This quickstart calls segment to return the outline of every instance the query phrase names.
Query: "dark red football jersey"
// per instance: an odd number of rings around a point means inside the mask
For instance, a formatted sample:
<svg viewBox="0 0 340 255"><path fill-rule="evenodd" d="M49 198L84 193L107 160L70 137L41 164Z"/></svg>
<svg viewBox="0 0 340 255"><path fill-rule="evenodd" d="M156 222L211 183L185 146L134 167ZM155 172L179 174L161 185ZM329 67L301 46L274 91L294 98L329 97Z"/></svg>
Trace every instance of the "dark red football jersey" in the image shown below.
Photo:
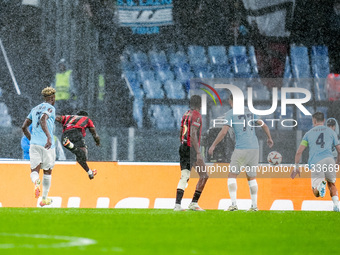
<svg viewBox="0 0 340 255"><path fill-rule="evenodd" d="M62 116L62 118L63 132L67 130L78 128L82 130L81 131L84 138L86 135L86 130L84 129L88 128L95 127L91 119L86 116L70 115L65 115L67 116Z"/></svg>
<svg viewBox="0 0 340 255"><path fill-rule="evenodd" d="M200 113L196 110L189 110L183 115L182 119L181 124L182 129L181 140L182 143L186 142L188 146L192 147L191 146L191 136L190 132L191 130L191 125L195 126L199 129L197 133L198 135L197 139L200 146L201 131L202 129L202 117Z"/></svg>

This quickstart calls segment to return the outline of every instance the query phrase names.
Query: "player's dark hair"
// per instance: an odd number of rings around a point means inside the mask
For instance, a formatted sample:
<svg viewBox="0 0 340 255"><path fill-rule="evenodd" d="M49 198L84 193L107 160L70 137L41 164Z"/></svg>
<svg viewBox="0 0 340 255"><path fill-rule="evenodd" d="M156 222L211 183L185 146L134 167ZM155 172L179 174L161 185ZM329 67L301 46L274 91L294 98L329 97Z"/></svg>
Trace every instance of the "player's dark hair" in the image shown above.
<svg viewBox="0 0 340 255"><path fill-rule="evenodd" d="M193 109L201 108L201 97L198 95L193 95L192 97L191 95L189 106L190 104L190 108L195 108Z"/></svg>
<svg viewBox="0 0 340 255"><path fill-rule="evenodd" d="M318 122L323 122L324 120L324 114L321 112L316 112L312 115L312 119L313 118Z"/></svg>
<svg viewBox="0 0 340 255"><path fill-rule="evenodd" d="M76 115L83 116L88 116L88 113L86 111L82 110L81 110L77 112Z"/></svg>
<svg viewBox="0 0 340 255"><path fill-rule="evenodd" d="M335 126L336 124L336 123L335 119L328 119L327 122L327 126Z"/></svg>

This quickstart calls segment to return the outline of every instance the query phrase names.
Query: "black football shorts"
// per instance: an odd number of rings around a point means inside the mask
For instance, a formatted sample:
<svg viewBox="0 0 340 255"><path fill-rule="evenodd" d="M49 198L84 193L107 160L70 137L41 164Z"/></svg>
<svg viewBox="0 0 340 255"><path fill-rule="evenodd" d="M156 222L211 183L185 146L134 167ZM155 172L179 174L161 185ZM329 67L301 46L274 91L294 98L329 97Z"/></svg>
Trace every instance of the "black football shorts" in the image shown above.
<svg viewBox="0 0 340 255"><path fill-rule="evenodd" d="M179 148L180 162L181 170L182 170L186 169L190 171L192 167L193 166L194 166L197 160L197 154L195 150L195 149L190 147L185 144L181 144Z"/></svg>

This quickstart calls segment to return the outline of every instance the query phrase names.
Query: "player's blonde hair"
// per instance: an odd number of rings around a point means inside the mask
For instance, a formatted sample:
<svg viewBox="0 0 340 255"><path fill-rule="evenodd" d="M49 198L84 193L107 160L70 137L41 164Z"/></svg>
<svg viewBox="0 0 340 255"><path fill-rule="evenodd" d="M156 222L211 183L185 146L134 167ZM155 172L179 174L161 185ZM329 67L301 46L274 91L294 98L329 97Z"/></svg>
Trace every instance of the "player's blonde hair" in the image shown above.
<svg viewBox="0 0 340 255"><path fill-rule="evenodd" d="M48 87L44 88L41 92L41 94L45 97L47 97L55 94L56 92L56 90L52 87Z"/></svg>

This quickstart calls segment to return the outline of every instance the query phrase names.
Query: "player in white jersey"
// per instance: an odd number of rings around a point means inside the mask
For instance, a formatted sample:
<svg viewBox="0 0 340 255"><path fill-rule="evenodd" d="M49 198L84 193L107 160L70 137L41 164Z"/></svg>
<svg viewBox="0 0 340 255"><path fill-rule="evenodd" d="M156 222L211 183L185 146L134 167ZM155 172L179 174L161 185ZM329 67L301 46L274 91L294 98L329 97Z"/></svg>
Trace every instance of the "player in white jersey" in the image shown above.
<svg viewBox="0 0 340 255"><path fill-rule="evenodd" d="M226 125L224 125L213 143L208 152L211 156L216 146L224 137L231 126L234 130L236 141L235 149L232 155L230 165L230 169L228 177L228 189L232 204L228 209L230 211L234 211L239 210L236 203L237 185L236 179L241 170L245 170L247 175L248 182L252 203L251 207L248 211L258 211L257 204L257 196L258 186L256 181L256 177L259 158L259 146L257 137L255 131L255 126L261 126L267 137L267 143L269 147L272 147L274 143L271 137L270 131L267 125L261 120L256 118L254 114L250 112L246 107L243 115L234 115L232 109L226 113ZM233 109L233 98L231 94L228 101Z"/></svg>
<svg viewBox="0 0 340 255"><path fill-rule="evenodd" d="M339 211L339 202L337 189L335 185L336 177L336 173L339 169L340 157L339 155L340 151L340 145L336 133L331 128L324 126L324 114L321 112L317 112L312 115L313 128L305 134L295 155L295 166L291 174L291 178L294 179L297 174L300 176L299 163L303 152L308 146L309 150L309 154L308 163L311 174L311 179L313 194L317 197L324 197L326 192L326 180L333 203L333 211ZM335 147L338 154L336 164L335 163L332 151L333 146Z"/></svg>
<svg viewBox="0 0 340 255"><path fill-rule="evenodd" d="M30 141L30 148L29 152L30 156L30 162L31 172L30 177L35 186L35 197L38 198L41 192L40 187L39 170L43 169L44 173L42 182L43 188L42 199L40 203L40 206L50 205L53 200L47 197L50 188L52 168L54 167L56 155L55 154L55 143L53 138L55 117L56 118L54 105L55 103L55 89L51 87L46 87L41 92L44 98L45 102L44 102L33 108L25 120L22 127L23 133ZM28 128L32 123L32 133L28 132Z"/></svg>

